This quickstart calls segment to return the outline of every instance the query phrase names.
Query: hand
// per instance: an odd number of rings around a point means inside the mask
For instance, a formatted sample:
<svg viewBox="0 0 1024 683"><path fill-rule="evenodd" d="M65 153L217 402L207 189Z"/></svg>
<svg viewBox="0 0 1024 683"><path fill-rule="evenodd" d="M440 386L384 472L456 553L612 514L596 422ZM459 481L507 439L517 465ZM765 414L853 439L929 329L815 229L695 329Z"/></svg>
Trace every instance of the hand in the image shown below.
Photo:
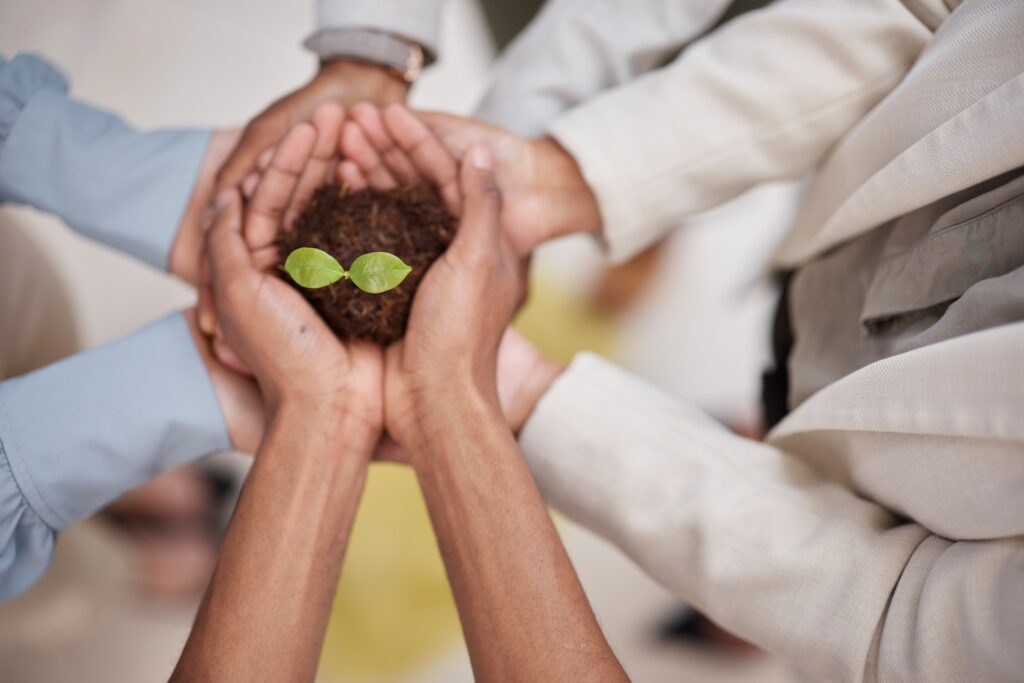
<svg viewBox="0 0 1024 683"><path fill-rule="evenodd" d="M209 209L215 194L215 179L218 171L241 136L241 130L220 130L212 133L189 200L179 225L168 259L168 270L190 284L198 285L204 244L205 230L209 223Z"/></svg>
<svg viewBox="0 0 1024 683"><path fill-rule="evenodd" d="M209 376L220 408L223 415L232 447L239 451L251 454L255 452L263 437L265 412L262 398L258 387L251 377L241 375L226 366L215 357L208 339L199 331L195 308L184 312L193 340Z"/></svg>
<svg viewBox="0 0 1024 683"><path fill-rule="evenodd" d="M574 159L552 138L530 140L503 129L470 119L439 113L412 112L400 105L388 106L382 114L377 108L363 104L353 108L351 118L343 130L341 147L344 158L338 173L344 182L355 189L370 184L379 187L427 181L437 186L449 207L457 215L461 212L457 165L473 144L486 144L493 151L495 159L495 178L505 198L501 219L502 226L517 254L524 257L543 241L575 232L592 232L600 229L601 219L598 204Z"/></svg>
<svg viewBox="0 0 1024 683"><path fill-rule="evenodd" d="M313 113L320 104L331 101L343 106L348 106L357 102L366 101L382 105L405 101L410 87L405 81L384 67L346 60L337 60L323 64L317 74L304 86L274 102L247 125L241 139L217 175L217 190L239 186L257 170L257 161L261 154L279 143L298 123L310 121Z"/></svg>
<svg viewBox="0 0 1024 683"><path fill-rule="evenodd" d="M245 238L255 264L259 269L272 269L279 265L279 255L275 244L279 231L288 229L315 189L335 174L338 140L344 117L344 110L334 102L321 104L313 113L313 126L303 122L291 130L276 148L261 161L261 173L246 205L244 223ZM199 290L198 314L200 327L212 340L213 349L218 359L228 367L242 374L251 375L250 371L224 340L222 331L218 329L210 285L209 268L205 268Z"/></svg>
<svg viewBox="0 0 1024 683"><path fill-rule="evenodd" d="M494 157L488 148L481 145L468 150L460 169L460 183L462 190L463 214L455 240L424 277L414 301L405 339L387 349L385 379L385 421L389 435L410 453L429 436L431 418L445 413L454 402L470 401L501 413L496 381L497 349L507 326L525 291L525 268L498 224L503 199L494 180Z"/></svg>
<svg viewBox="0 0 1024 683"><path fill-rule="evenodd" d="M376 108L358 104L344 129L342 146L357 152L355 158L344 161L339 169L340 181L358 190L368 186L385 189L404 183L432 182L436 178L445 178L448 169L457 169L458 164L443 147L424 145L418 148L414 154L406 155L391 139ZM543 394L563 369L561 365L545 357L529 342L511 328L506 330L498 349L497 378L499 400L507 422L514 432L519 431ZM409 459L402 448L392 440L384 440L377 454L378 459L405 462ZM462 211L462 191L458 181L454 180L446 185L449 205L456 214ZM400 170L393 172L381 161L386 155L389 159L389 165ZM502 177L499 168L495 177Z"/></svg>
<svg viewBox="0 0 1024 683"><path fill-rule="evenodd" d="M354 417L375 440L382 422L381 389L381 353L375 346L363 343L342 344L298 292L277 277L259 268L243 238L241 198L237 190L227 190L218 196L218 216L208 236L208 250L211 266L213 296L226 342L252 372L264 396L269 414L274 414L286 404L303 410L320 411Z"/></svg>

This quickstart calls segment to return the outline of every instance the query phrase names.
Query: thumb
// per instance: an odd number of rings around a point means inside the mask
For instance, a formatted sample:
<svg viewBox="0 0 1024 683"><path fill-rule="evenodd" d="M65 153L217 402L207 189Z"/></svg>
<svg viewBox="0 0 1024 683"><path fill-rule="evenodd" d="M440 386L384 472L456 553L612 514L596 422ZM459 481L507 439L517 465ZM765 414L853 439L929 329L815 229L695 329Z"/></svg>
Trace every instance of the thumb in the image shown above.
<svg viewBox="0 0 1024 683"><path fill-rule="evenodd" d="M500 235L500 217L502 201L501 193L494 179L494 159L490 147L479 144L471 147L463 158L460 171L460 181L463 198L463 214L453 248L463 253L497 255Z"/></svg>
<svg viewBox="0 0 1024 683"><path fill-rule="evenodd" d="M251 258L242 234L242 216L241 201L237 189L229 189L218 194L216 201L217 214L213 224L207 235L207 251L210 262L212 280L215 287L226 277L237 271L251 267Z"/></svg>

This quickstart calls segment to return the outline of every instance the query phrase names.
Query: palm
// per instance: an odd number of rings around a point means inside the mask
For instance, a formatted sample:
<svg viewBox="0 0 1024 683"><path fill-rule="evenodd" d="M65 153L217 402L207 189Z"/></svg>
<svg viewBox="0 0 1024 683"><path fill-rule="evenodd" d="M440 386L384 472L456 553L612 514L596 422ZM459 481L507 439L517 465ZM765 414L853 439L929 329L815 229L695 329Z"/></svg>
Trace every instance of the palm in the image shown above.
<svg viewBox="0 0 1024 683"><path fill-rule="evenodd" d="M529 141L506 130L471 119L436 113L424 113L419 115L431 129L448 152L459 162L470 147L475 144L485 144L493 151L495 158L495 180L503 191L502 227L519 256L527 256L536 245L536 227L543 221L534 185L538 170L533 148Z"/></svg>

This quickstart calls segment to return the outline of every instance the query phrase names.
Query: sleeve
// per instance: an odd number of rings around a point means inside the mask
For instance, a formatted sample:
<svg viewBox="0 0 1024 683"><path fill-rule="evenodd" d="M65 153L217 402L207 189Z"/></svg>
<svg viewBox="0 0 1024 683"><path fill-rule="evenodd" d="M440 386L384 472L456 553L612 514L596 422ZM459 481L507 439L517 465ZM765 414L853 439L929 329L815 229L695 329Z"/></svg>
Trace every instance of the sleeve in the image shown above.
<svg viewBox="0 0 1024 683"><path fill-rule="evenodd" d="M929 27L897 0L781 0L766 8L738 17L690 47L670 65L603 94L555 119L548 130L575 158L598 199L604 222L603 240L612 260L624 261L685 221L688 216L715 206L763 182L795 178L809 171L836 141L899 83L933 34Z"/></svg>
<svg viewBox="0 0 1024 683"><path fill-rule="evenodd" d="M353 29L370 29L388 33L419 44L424 50L429 61L436 59L439 41L441 10L445 0L317 0L315 10L315 33L304 42L309 45L313 37L326 32Z"/></svg>
<svg viewBox="0 0 1024 683"><path fill-rule="evenodd" d="M191 130L136 131L113 114L70 99L64 78L40 57L21 53L9 62L0 62L0 201L23 203L57 215L78 232L164 269L182 216L187 205L209 140L209 131Z"/></svg>
<svg viewBox="0 0 1024 683"><path fill-rule="evenodd" d="M591 98L597 94L665 63L691 41L709 29L725 12L732 0L635 0L631 2L616 0L548 0L537 16L503 53L496 68L493 85L477 111L477 117L529 137L542 135L551 121L566 110Z"/></svg>
<svg viewBox="0 0 1024 683"><path fill-rule="evenodd" d="M211 453L229 449L229 440L217 399L184 317L174 313L123 339L90 350L24 376L0 382L0 599L8 599L27 589L48 566L56 532L93 513L124 492L153 478L159 473Z"/></svg>
<svg viewBox="0 0 1024 683"><path fill-rule="evenodd" d="M908 680L1014 680L1024 668L1024 653L1016 642L1024 631L1024 537L953 542L902 518L813 472L803 461L774 446L736 437L693 407L674 400L594 356L579 356L539 403L519 438L524 454L546 500L571 517L617 545L651 575L726 628L775 653L817 679L843 681ZM878 437L874 448L900 448L905 444ZM1019 444L1001 444L1004 450L1019 449Z"/></svg>

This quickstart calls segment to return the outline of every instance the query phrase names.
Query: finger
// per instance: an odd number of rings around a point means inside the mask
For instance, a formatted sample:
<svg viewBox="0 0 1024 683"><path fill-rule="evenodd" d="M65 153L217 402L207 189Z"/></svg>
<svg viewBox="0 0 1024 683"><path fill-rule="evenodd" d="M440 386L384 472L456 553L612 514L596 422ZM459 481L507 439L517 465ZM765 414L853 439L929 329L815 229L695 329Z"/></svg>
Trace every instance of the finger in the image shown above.
<svg viewBox="0 0 1024 683"><path fill-rule="evenodd" d="M364 135L375 148L383 163L400 183L407 185L415 185L423 183L423 178L403 149L398 146L385 126L380 109L367 103L362 103L355 106L352 111L352 117L359 125Z"/></svg>
<svg viewBox="0 0 1024 683"><path fill-rule="evenodd" d="M274 149L271 147L263 151L259 156L256 163L258 171L261 173L268 168L273 157Z"/></svg>
<svg viewBox="0 0 1024 683"><path fill-rule="evenodd" d="M208 282L199 287L198 293L197 310L197 320L200 331L208 337L212 337L215 333L217 329L218 323L213 297L212 288Z"/></svg>
<svg viewBox="0 0 1024 683"><path fill-rule="evenodd" d="M261 271L273 269L281 264L281 256L277 245L269 245L271 246L261 248L251 252L251 261L254 268Z"/></svg>
<svg viewBox="0 0 1024 683"><path fill-rule="evenodd" d="M242 235L242 213L241 200L237 190L230 189L221 192L217 198L218 215L207 235L207 252L210 262L211 280L214 285L237 272L251 268L250 254Z"/></svg>
<svg viewBox="0 0 1024 683"><path fill-rule="evenodd" d="M246 240L250 248L256 249L270 245L275 241L286 210L298 183L300 176L311 156L316 139L316 132L312 125L300 122L287 134L278 146L249 203L246 216Z"/></svg>
<svg viewBox="0 0 1024 683"><path fill-rule="evenodd" d="M450 211L457 216L461 214L461 197L458 184L458 165L456 159L424 122L402 105L391 105L384 111L384 123L396 143L413 162L420 174L437 187Z"/></svg>
<svg viewBox="0 0 1024 683"><path fill-rule="evenodd" d="M459 254L477 256L491 255L495 257L499 254L501 195L493 176L494 160L490 148L484 145L473 145L463 159L460 172L464 211L452 248Z"/></svg>
<svg viewBox="0 0 1024 683"><path fill-rule="evenodd" d="M253 373L248 365L226 342L222 336L217 336L213 341L211 345L212 351L219 362L234 372L247 376L252 376Z"/></svg>
<svg viewBox="0 0 1024 683"><path fill-rule="evenodd" d="M359 166L350 160L343 160L338 167L338 180L342 187L352 191L359 191L368 188L368 181Z"/></svg>
<svg viewBox="0 0 1024 683"><path fill-rule="evenodd" d="M312 122L316 132L316 138L310 159L303 170L284 217L283 227L287 230L291 228L295 219L303 209L315 190L323 185L332 161L338 156L338 145L341 127L344 121L344 109L336 102L328 102L318 106L313 114Z"/></svg>
<svg viewBox="0 0 1024 683"><path fill-rule="evenodd" d="M218 173L216 185L218 191L241 185L246 176L257 169L257 159L274 145L277 141L273 134L273 130L265 124L261 118L257 118L247 125L238 143L225 162Z"/></svg>
<svg viewBox="0 0 1024 683"><path fill-rule="evenodd" d="M352 122L348 122L343 126L341 145L342 155L358 165L368 181L369 186L383 190L396 188L398 184L395 178L383 163L375 148L367 139L360 126Z"/></svg>
<svg viewBox="0 0 1024 683"><path fill-rule="evenodd" d="M247 199L251 198L260 180L260 174L256 172L249 173L242 182L240 188L244 197Z"/></svg>

